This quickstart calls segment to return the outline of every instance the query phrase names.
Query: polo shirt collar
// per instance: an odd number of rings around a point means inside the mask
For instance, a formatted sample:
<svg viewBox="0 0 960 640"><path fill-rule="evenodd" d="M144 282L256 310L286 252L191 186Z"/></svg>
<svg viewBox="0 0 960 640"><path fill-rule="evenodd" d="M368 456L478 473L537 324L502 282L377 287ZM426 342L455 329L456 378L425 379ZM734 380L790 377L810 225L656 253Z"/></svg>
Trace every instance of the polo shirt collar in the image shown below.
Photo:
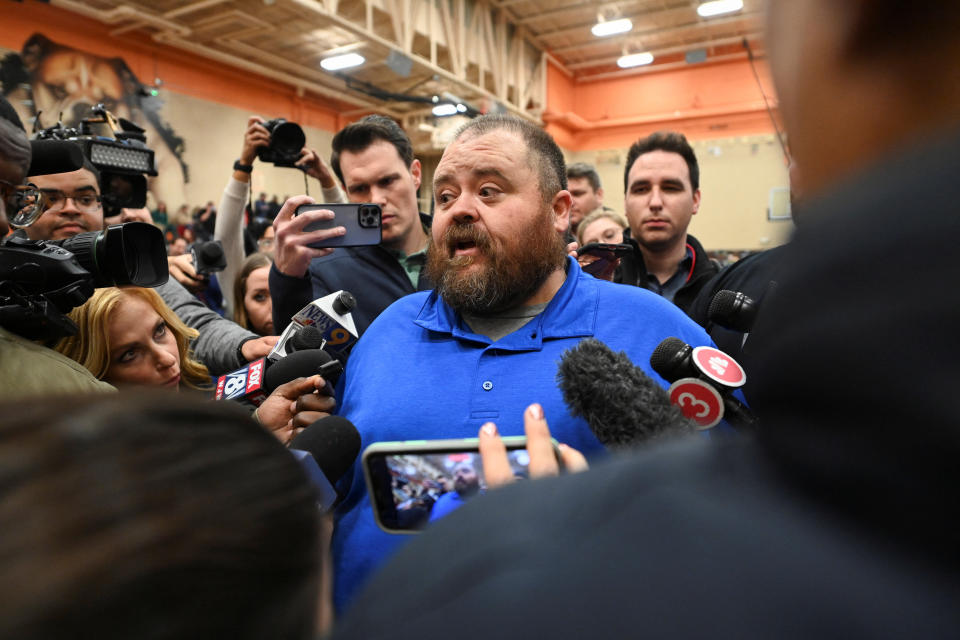
<svg viewBox="0 0 960 640"><path fill-rule="evenodd" d="M544 311L519 330L495 342L496 349L516 351L539 350L544 339L554 339L593 336L596 330L599 298L599 281L583 274L576 260L567 256L567 277ZM488 337L473 333L457 312L444 302L434 289L427 298L414 322L419 326L430 331L451 335L455 339L489 345L494 344Z"/></svg>

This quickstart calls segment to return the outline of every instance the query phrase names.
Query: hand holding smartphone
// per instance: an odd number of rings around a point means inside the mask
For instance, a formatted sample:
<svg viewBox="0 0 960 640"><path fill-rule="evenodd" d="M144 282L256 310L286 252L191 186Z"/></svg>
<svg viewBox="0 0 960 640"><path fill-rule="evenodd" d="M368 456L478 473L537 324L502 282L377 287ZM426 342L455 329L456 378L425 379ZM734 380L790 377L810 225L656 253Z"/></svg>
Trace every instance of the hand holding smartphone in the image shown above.
<svg viewBox="0 0 960 640"><path fill-rule="evenodd" d="M379 205L370 203L330 203L328 204L307 204L298 206L294 215L298 216L308 211L321 210L329 210L335 214L332 219L313 222L304 227L303 232L307 232L341 226L347 230L345 234L307 245L316 249L343 247L369 246L381 243L382 213Z"/></svg>
<svg viewBox="0 0 960 640"><path fill-rule="evenodd" d="M473 496L483 494L490 488L484 476L484 466L480 453L480 442L478 438L448 440L429 440L375 443L367 447L362 456L362 464L377 525L389 533L415 533L458 508ZM524 435L502 438L511 472L515 478L529 478L531 457L527 450L527 439ZM563 469L563 460L556 441L550 439L557 466Z"/></svg>

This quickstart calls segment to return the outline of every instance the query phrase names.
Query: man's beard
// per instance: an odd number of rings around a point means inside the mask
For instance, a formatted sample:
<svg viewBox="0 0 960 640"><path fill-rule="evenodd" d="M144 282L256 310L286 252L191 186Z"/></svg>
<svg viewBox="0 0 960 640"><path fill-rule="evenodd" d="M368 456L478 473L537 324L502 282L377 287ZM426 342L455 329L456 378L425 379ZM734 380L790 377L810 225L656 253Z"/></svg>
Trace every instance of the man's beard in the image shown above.
<svg viewBox="0 0 960 640"><path fill-rule="evenodd" d="M563 266L566 254L566 246L559 234L554 230L549 209L545 209L532 226L529 236L498 242L476 223L452 223L439 243L431 242L428 250L426 267L428 276L445 302L459 312L474 315L491 315L517 306L532 297L552 273ZM473 243L479 252L478 256L453 256L459 243ZM485 262L479 268L463 272L479 258Z"/></svg>

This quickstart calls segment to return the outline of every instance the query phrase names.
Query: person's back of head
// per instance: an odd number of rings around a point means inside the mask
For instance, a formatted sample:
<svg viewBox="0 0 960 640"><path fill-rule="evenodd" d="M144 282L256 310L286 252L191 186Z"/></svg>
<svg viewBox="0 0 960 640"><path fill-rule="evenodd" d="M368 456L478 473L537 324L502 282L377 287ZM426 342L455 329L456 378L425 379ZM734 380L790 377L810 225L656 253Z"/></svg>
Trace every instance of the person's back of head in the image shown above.
<svg viewBox="0 0 960 640"><path fill-rule="evenodd" d="M0 591L0 638L36 640L70 635L103 639L262 638L311 638L315 630L319 579L319 517L312 488L298 463L273 436L249 419L241 408L168 396L138 395L76 398L65 404L48 402L5 407L0 425Z"/></svg>

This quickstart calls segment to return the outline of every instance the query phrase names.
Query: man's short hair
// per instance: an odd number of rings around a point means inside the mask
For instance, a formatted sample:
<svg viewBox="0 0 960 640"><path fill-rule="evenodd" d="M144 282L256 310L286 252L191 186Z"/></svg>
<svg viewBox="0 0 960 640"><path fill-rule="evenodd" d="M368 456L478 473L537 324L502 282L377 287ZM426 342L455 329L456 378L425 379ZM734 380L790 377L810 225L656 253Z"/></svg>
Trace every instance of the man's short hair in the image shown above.
<svg viewBox="0 0 960 640"><path fill-rule="evenodd" d="M580 162L567 166L566 173L567 179L586 179L589 183L593 191L595 192L601 189L601 183L600 178L595 168L591 164Z"/></svg>
<svg viewBox="0 0 960 640"><path fill-rule="evenodd" d="M680 133L668 131L659 131L639 140L632 145L628 152L624 176L624 191L629 190L629 173L637 158L641 155L657 150L676 153L682 156L688 167L692 191L699 189L699 166L695 153L684 135Z"/></svg>
<svg viewBox="0 0 960 640"><path fill-rule="evenodd" d="M332 143L331 165L334 172L343 185L344 180L340 164L340 155L345 151L356 153L361 152L377 141L385 141L393 145L405 166L409 168L413 162L414 158L413 146L409 138L402 128L393 120L381 115L370 115L341 129L334 137Z"/></svg>
<svg viewBox="0 0 960 640"><path fill-rule="evenodd" d="M499 130L505 130L518 134L527 146L528 158L534 159L539 177L539 187L545 203L549 202L558 192L567 188L567 180L564 157L560 149L552 137L541 128L530 121L518 117L503 115L485 115L472 120L459 128L454 138L456 140L466 135L481 136Z"/></svg>

